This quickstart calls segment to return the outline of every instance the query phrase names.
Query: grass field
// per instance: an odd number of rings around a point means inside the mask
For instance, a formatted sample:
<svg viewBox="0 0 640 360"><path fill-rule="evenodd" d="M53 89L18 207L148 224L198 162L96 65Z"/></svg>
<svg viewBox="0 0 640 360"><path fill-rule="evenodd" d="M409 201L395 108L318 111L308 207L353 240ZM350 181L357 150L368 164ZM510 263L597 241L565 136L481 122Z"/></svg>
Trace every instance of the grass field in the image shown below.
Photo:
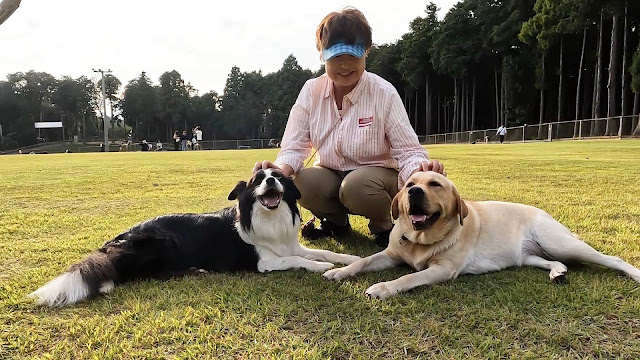
<svg viewBox="0 0 640 360"><path fill-rule="evenodd" d="M228 206L227 194L239 179L247 179L254 161L275 158L276 150L25 155L0 156L0 359L42 358L81 359L142 358L146 359L285 358L311 359L382 358L640 358L640 285L614 271L586 265L569 265L569 285L550 284L547 271L531 268L511 269L498 273L461 277L452 282L418 289L384 301L373 301L364 296L364 289L377 282L389 280L412 271L406 267L357 277L340 283L325 282L320 275L299 270L266 274L211 274L167 281L148 281L117 287L110 295L67 308L52 310L35 306L25 296L115 235L138 222L157 215L176 212L204 212ZM489 145L441 145L428 147L432 157L442 161L465 199L521 202L543 208L600 251L621 257L635 266L640 265L640 141L628 140L591 141ZM365 256L378 251L362 218L353 217L354 236L342 242L327 240L308 245Z"/></svg>

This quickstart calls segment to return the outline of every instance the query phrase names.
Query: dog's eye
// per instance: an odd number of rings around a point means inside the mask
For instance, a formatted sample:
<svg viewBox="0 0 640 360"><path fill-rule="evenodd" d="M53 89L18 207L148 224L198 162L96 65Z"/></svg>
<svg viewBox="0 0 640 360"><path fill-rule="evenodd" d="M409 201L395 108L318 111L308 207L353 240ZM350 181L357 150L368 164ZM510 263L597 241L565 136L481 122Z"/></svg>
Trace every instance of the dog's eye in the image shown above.
<svg viewBox="0 0 640 360"><path fill-rule="evenodd" d="M406 184L406 187L409 188L415 185L413 182L410 182Z"/></svg>
<svg viewBox="0 0 640 360"><path fill-rule="evenodd" d="M432 187L441 187L443 186L439 183L435 181L430 181L428 185Z"/></svg>

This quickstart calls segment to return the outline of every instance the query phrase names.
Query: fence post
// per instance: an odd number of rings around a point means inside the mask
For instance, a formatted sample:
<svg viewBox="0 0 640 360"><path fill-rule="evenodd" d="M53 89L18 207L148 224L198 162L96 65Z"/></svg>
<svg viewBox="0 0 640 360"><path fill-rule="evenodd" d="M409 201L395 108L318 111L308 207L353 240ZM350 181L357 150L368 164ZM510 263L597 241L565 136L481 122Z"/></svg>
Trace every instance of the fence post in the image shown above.
<svg viewBox="0 0 640 360"><path fill-rule="evenodd" d="M581 120L583 119L579 120L579 140L582 140L582 128L583 120Z"/></svg>
<svg viewBox="0 0 640 360"><path fill-rule="evenodd" d="M624 117L622 116L620 116L620 121L619 125L618 134L619 139L621 139L622 136L623 122Z"/></svg>
<svg viewBox="0 0 640 360"><path fill-rule="evenodd" d="M526 138L525 135L525 131L526 125L525 123L522 127L522 142L524 143Z"/></svg>
<svg viewBox="0 0 640 360"><path fill-rule="evenodd" d="M549 124L548 127L548 141L552 141L552 124Z"/></svg>

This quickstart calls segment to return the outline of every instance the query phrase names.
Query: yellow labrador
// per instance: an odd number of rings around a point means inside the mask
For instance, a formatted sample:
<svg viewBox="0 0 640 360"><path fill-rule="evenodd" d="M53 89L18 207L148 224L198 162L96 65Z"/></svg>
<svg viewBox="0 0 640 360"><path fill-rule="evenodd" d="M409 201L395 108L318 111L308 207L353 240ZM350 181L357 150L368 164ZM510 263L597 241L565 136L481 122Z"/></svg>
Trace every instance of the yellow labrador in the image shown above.
<svg viewBox="0 0 640 360"><path fill-rule="evenodd" d="M377 271L406 263L418 271L395 280L376 284L366 290L367 296L383 299L418 286L435 284L456 278L459 274L480 274L516 266L528 265L550 270L550 278L558 283L566 280L567 267L559 261L589 262L622 271L640 284L640 270L616 257L601 254L579 239L568 229L542 210L527 205L492 201L474 202L462 200L454 184L445 177L435 172L418 172L411 176L406 185L394 198L392 204L392 215L397 221L391 232L389 246L384 251L358 261L346 267L330 270L324 273L324 277L330 280L338 280L366 271Z"/></svg>

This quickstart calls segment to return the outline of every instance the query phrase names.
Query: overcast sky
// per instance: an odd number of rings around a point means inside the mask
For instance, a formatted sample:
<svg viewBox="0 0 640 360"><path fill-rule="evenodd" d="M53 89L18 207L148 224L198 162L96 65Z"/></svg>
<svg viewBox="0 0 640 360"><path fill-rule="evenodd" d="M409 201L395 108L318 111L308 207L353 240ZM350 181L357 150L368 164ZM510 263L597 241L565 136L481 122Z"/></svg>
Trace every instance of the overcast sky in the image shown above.
<svg viewBox="0 0 640 360"><path fill-rule="evenodd" d="M394 42L407 32L410 21L418 16L424 16L427 1L409 0L376 1L372 0L333 1L276 0L272 1L240 0L230 1L180 0L169 1L162 0L22 0L21 5L13 15L0 26L0 78L5 78L8 73L32 70L48 72L57 77L64 75L96 77L91 68L111 69L124 85L144 71L156 84L163 71L176 70L202 94L212 89L221 93L232 65L240 66L241 71L261 70L264 74L278 70L287 56L292 53L303 67L316 71L321 64L315 45L315 31L318 24L326 14L350 5L364 12L373 30L373 42L379 44ZM458 0L435 0L442 18L446 12Z"/></svg>

